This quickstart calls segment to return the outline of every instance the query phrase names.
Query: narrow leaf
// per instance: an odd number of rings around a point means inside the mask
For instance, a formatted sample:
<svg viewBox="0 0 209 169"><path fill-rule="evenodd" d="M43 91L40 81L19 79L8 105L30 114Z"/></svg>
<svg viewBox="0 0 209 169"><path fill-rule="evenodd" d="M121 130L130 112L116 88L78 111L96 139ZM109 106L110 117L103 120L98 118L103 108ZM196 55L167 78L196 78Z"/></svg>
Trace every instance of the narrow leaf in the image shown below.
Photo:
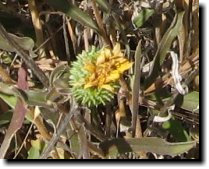
<svg viewBox="0 0 209 169"><path fill-rule="evenodd" d="M143 10L139 12L137 16L134 18L133 22L138 29L140 27L143 26L144 23L154 14L154 10L152 9L143 9Z"/></svg>
<svg viewBox="0 0 209 169"><path fill-rule="evenodd" d="M126 153L131 152L135 152L135 153L143 151L146 152L150 152L162 155L168 155L175 156L179 154L181 154L188 151L196 145L195 141L186 142L170 143L160 138L154 137L145 137L143 138L139 138L141 139L135 138L124 139L122 138L114 139L107 141L101 143L100 146L107 156L112 157L116 157L117 155Z"/></svg>
<svg viewBox="0 0 209 169"><path fill-rule="evenodd" d="M199 112L199 110L197 108L199 104L199 92L194 91L184 96L183 103L181 107L182 108L188 110L192 112L195 110L195 112Z"/></svg>
<svg viewBox="0 0 209 169"><path fill-rule="evenodd" d="M178 34L182 25L183 15L184 17L184 12L181 12L177 14L176 15L173 20L173 21L167 31L164 35L159 45L153 61L150 74L145 83L145 88L149 87L155 80L155 79L159 74L159 73L161 66L165 59L166 55L168 52L175 37L177 37Z"/></svg>
<svg viewBox="0 0 209 169"><path fill-rule="evenodd" d="M136 126L138 111L139 106L138 102L139 98L140 85L141 69L141 41L139 41L139 42L136 49L135 55L135 59L134 76L133 80L132 97L132 103L131 107L132 115L132 123L133 135L135 135Z"/></svg>
<svg viewBox="0 0 209 169"><path fill-rule="evenodd" d="M105 12L109 12L111 10L109 5L107 1L105 0L96 0L96 1L99 5Z"/></svg>
<svg viewBox="0 0 209 169"><path fill-rule="evenodd" d="M0 92L0 98L12 108L14 108L16 104L17 101L17 97L16 97L12 95L8 95Z"/></svg>
<svg viewBox="0 0 209 169"><path fill-rule="evenodd" d="M98 32L98 27L96 23L88 14L84 12L76 6L71 3L67 3L69 2L66 0L61 0L63 1L57 0L47 0L47 1L51 6L60 11L64 13L68 16L70 16L70 17L83 25L91 28Z"/></svg>
<svg viewBox="0 0 209 169"><path fill-rule="evenodd" d="M20 47L27 51L32 51L32 50L34 47L34 43L33 39L32 39L28 37L19 37L11 33L8 33L8 34L12 40L13 39L17 44L19 44ZM16 50L12 47L14 46L11 46L9 42L3 38L1 34L0 35L0 49L5 50L9 52L16 52Z"/></svg>

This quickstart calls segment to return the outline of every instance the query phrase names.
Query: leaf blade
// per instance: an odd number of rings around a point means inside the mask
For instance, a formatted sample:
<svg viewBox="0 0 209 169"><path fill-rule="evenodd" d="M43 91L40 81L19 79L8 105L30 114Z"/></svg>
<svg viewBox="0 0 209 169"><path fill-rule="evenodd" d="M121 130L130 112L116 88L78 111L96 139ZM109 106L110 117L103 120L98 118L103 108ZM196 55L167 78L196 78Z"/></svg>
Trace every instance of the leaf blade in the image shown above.
<svg viewBox="0 0 209 169"><path fill-rule="evenodd" d="M98 32L99 32L98 26L97 25L95 21L86 13L76 6L71 3L67 3L69 2L66 0L61 0L63 1L57 0L47 0L47 1L50 5L56 9L62 11L60 12L64 12L67 16L71 16L70 17L83 25L84 25L93 29Z"/></svg>
<svg viewBox="0 0 209 169"><path fill-rule="evenodd" d="M145 137L140 139L136 138L131 138L127 139L119 138L110 140L103 142L100 144L100 148L105 152L107 156L111 156L115 157L119 154L122 154L130 152L142 152L140 151L156 153L163 155L169 155L174 156L186 152L192 148L196 145L196 141L182 142L174 143L170 143L160 138L154 137Z"/></svg>
<svg viewBox="0 0 209 169"><path fill-rule="evenodd" d="M151 69L151 71L148 77L145 82L145 88L149 87L155 80L156 77L158 76L161 66L165 59L167 52L168 52L175 37L177 37L177 36L182 25L183 17L185 12L184 11L182 12L177 13L173 21L167 31L164 35L159 45L156 53L154 57Z"/></svg>

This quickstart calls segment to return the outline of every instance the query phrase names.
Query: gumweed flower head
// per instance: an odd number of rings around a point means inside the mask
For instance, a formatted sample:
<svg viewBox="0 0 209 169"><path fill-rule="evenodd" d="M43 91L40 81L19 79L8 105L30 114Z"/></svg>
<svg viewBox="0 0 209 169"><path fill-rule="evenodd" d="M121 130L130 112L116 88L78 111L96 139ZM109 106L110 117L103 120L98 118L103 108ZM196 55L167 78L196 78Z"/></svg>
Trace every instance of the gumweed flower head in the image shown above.
<svg viewBox="0 0 209 169"><path fill-rule="evenodd" d="M98 50L94 47L88 52L83 51L78 57L77 61L73 62L70 71L70 80L71 90L73 95L77 101L84 105L87 105L88 107L97 106L100 104L104 105L112 100L118 88L118 82L122 74L131 67L133 63L129 62L124 56L121 50L119 42L111 49L107 47L101 48L103 49Z"/></svg>

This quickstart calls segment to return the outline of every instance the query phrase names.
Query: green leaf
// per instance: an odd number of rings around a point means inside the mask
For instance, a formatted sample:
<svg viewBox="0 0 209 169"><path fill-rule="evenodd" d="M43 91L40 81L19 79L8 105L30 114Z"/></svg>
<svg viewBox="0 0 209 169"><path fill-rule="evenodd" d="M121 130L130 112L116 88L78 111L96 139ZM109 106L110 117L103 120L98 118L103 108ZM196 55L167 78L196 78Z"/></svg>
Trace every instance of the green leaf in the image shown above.
<svg viewBox="0 0 209 169"><path fill-rule="evenodd" d="M12 108L14 108L16 104L17 100L17 97L12 95L8 95L0 92L0 98Z"/></svg>
<svg viewBox="0 0 209 169"><path fill-rule="evenodd" d="M199 92L194 91L184 96L183 103L181 107L182 108L190 111L193 112L195 110L196 113L197 112L198 114L199 110L196 110L195 109L198 107L199 103Z"/></svg>
<svg viewBox="0 0 209 169"><path fill-rule="evenodd" d="M191 141L191 140L187 132L183 127L180 121L171 119L172 120L163 123L162 126L162 127L170 132L177 142L178 141L183 142L187 141Z"/></svg>
<svg viewBox="0 0 209 169"><path fill-rule="evenodd" d="M159 49L157 53L157 59L159 56L160 62L160 66L164 62L166 55L169 50L174 39L179 33L180 28L181 28L184 15L185 12L182 12L178 13L176 17L177 17L175 22L175 18L168 30L163 37L161 42L159 46Z"/></svg>
<svg viewBox="0 0 209 169"><path fill-rule="evenodd" d="M47 102L47 98L46 98L48 93L47 91L40 89L36 89L25 91L16 89L15 87L4 83L0 82L0 98L4 100L10 107L14 109L15 105L16 105L17 97L19 97L22 99L29 105L44 107L45 108L51 112L53 112L55 111L53 107L50 103Z"/></svg>
<svg viewBox="0 0 209 169"><path fill-rule="evenodd" d="M27 159L39 159L40 153L38 149L31 147L29 151L28 150L28 155Z"/></svg>
<svg viewBox="0 0 209 169"><path fill-rule="evenodd" d="M26 92L28 101L28 104L41 106L41 104L46 104L47 100L46 99L47 92L43 90L37 89L32 89L34 90L29 90Z"/></svg>
<svg viewBox="0 0 209 169"><path fill-rule="evenodd" d="M60 11L64 13L68 16L75 20L81 24L83 25L91 28L98 32L100 32L97 30L99 30L97 25L95 21L86 13L84 12L76 6L71 3L70 3L66 0L61 0L63 1L57 0L47 0L47 1L51 6Z"/></svg>
<svg viewBox="0 0 209 169"><path fill-rule="evenodd" d="M12 62L12 56L7 53L3 53L0 55L0 59L2 62L2 64L11 64Z"/></svg>
<svg viewBox="0 0 209 169"><path fill-rule="evenodd" d="M9 33L8 33L11 39L13 39L16 43L20 45L20 47L27 51L32 51L34 47L34 43L33 39L32 39L28 37L19 37L13 34ZM8 41L4 39L5 38L0 35L0 49L5 50L9 52L15 52L17 51L13 48L14 47L10 45Z"/></svg>
<svg viewBox="0 0 209 169"><path fill-rule="evenodd" d="M133 22L137 28L141 27L154 13L154 10L152 9L146 9L148 8L144 9L138 13L138 15L134 18Z"/></svg>
<svg viewBox="0 0 209 169"><path fill-rule="evenodd" d="M172 43L174 39L179 33L180 29L182 25L183 15L184 17L184 12L180 12L174 17L173 21L167 31L164 35L159 45L156 53L154 57L153 62L151 69L151 72L149 76L145 82L145 88L149 87L155 80L156 78L159 74L160 69L164 61L167 54L168 53Z"/></svg>
<svg viewBox="0 0 209 169"><path fill-rule="evenodd" d="M105 0L96 0L96 1L99 5L105 12L109 12L111 10L109 5L107 1Z"/></svg>
<svg viewBox="0 0 209 169"><path fill-rule="evenodd" d="M31 140L31 144L32 146L28 152L28 156L27 159L39 159L41 148L41 144L40 140L36 139L38 140Z"/></svg>
<svg viewBox="0 0 209 169"><path fill-rule="evenodd" d="M140 139L136 138L132 138L126 139L121 138L113 139L103 142L100 144L100 148L104 151L107 156L112 157L116 157L117 155L126 153L131 152L139 152L143 151L146 152L150 152L162 155L168 155L175 156L183 153L188 151L196 145L196 141L182 142L174 143L170 143L160 138L154 137L145 137Z"/></svg>

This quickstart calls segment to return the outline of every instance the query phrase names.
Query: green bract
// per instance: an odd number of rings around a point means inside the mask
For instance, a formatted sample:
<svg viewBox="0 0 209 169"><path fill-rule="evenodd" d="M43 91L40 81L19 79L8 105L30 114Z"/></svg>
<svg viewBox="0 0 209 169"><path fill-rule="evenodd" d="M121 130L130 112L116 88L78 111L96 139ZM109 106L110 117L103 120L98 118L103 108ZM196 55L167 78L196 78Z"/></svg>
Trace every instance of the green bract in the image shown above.
<svg viewBox="0 0 209 169"><path fill-rule="evenodd" d="M89 72L84 68L87 63L90 63L95 62L99 55L99 50L98 50L94 47L92 47L92 48L89 52L83 51L81 55L80 53L77 57L77 61L73 62L71 66L70 73L69 84L70 82L71 90L72 94L77 101L79 103L86 106L90 107L97 106L101 104L105 105L106 103L111 101L114 97L114 93L111 92L105 89L101 88L94 87L84 88L85 83L85 79L89 76ZM111 83L112 87L117 88L119 86L115 83Z"/></svg>

